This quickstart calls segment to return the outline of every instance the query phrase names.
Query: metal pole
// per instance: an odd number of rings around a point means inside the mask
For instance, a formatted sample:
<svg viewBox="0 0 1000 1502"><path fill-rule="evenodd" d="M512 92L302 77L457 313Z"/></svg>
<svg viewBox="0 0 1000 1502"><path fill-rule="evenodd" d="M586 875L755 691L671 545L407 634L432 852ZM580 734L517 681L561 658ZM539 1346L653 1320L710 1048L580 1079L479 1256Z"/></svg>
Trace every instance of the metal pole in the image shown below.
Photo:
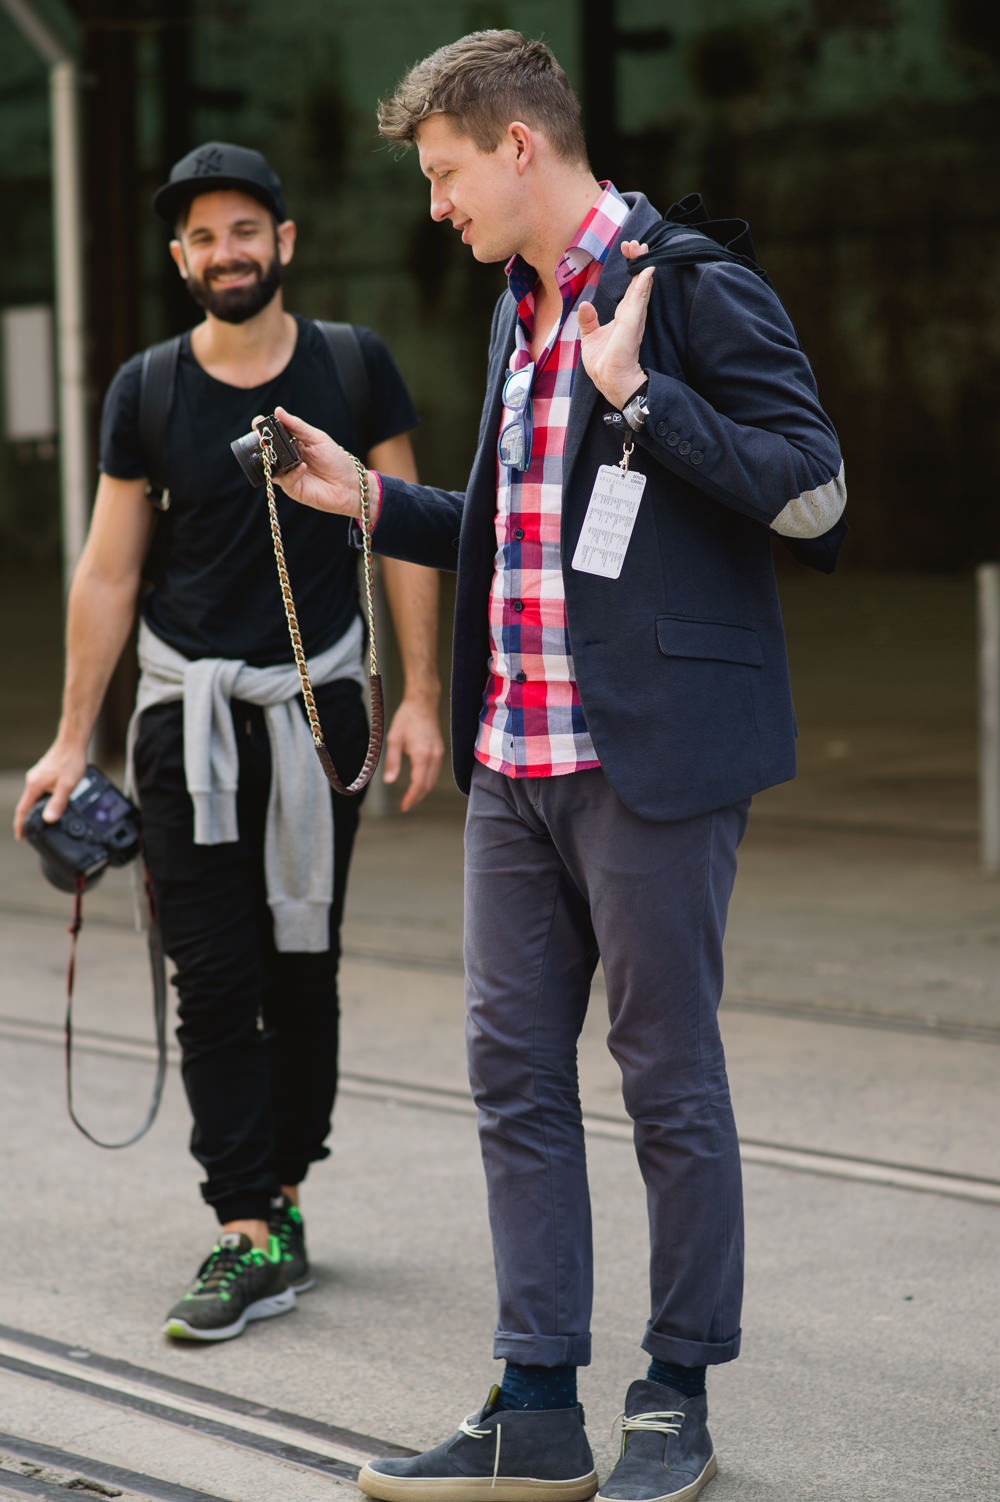
<svg viewBox="0 0 1000 1502"><path fill-rule="evenodd" d="M984 564L977 569L979 713L980 837L981 862L985 872L994 875L1000 872L1000 564Z"/></svg>
<svg viewBox="0 0 1000 1502"><path fill-rule="evenodd" d="M62 501L62 553L64 589L66 593L85 540L92 483L87 408L85 345L86 338L82 233L78 71L75 62L62 61L51 68L50 79L53 127L54 195L56 242L57 326Z"/></svg>
<svg viewBox="0 0 1000 1502"><path fill-rule="evenodd" d="M73 57L27 0L2 0L3 5L50 70L50 104L53 192L61 494L62 550L64 589L67 589L84 541L88 523L91 477L86 393L85 326L79 138L79 76Z"/></svg>
<svg viewBox="0 0 1000 1502"><path fill-rule="evenodd" d="M48 24L37 12L28 0L3 0L3 4L28 41L39 54L47 65L51 66L58 62L68 60L69 54L59 39L51 30Z"/></svg>

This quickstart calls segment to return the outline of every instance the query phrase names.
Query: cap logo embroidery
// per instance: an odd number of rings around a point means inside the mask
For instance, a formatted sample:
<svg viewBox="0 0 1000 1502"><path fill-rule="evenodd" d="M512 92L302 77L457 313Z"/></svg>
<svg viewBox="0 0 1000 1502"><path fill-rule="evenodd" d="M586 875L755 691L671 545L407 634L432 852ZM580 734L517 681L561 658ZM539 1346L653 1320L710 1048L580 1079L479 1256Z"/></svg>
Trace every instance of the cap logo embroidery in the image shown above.
<svg viewBox="0 0 1000 1502"><path fill-rule="evenodd" d="M199 152L195 159L195 165L194 176L209 175L221 172L223 164L221 151L216 149Z"/></svg>

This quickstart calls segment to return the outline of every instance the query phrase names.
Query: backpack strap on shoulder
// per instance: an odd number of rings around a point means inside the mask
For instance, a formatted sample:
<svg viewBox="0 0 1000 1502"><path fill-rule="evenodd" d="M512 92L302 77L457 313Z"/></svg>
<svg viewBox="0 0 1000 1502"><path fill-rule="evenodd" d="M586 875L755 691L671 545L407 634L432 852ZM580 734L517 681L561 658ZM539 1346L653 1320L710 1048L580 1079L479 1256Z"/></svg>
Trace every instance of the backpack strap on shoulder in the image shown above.
<svg viewBox="0 0 1000 1502"><path fill-rule="evenodd" d="M150 347L144 353L142 361L138 421L138 432L149 481L147 496L153 505L164 511L170 507L170 495L166 486L163 464L163 446L168 415L172 401L177 366L183 335L178 336Z"/></svg>
<svg viewBox="0 0 1000 1502"><path fill-rule="evenodd" d="M371 385L368 370L364 360L356 328L350 323L314 320L325 339L350 408L357 441L361 442L366 431L371 404Z"/></svg>

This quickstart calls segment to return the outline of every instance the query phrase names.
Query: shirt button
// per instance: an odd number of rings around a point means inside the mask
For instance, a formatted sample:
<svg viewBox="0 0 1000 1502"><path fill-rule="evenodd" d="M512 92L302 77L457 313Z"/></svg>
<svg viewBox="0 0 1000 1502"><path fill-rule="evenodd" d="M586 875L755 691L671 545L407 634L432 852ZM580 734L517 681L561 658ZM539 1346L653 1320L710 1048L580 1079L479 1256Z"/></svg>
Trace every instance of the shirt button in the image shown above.
<svg viewBox="0 0 1000 1502"><path fill-rule="evenodd" d="M678 454L686 456L691 452L691 444L686 440L679 443L677 447Z"/></svg>
<svg viewBox="0 0 1000 1502"><path fill-rule="evenodd" d="M516 528L513 533L514 538L519 541L524 539L525 534L523 528Z"/></svg>
<svg viewBox="0 0 1000 1502"><path fill-rule="evenodd" d="M519 684L524 684L527 680L527 674L522 670L515 675L515 681Z"/></svg>
<svg viewBox="0 0 1000 1502"><path fill-rule="evenodd" d="M690 454L690 462L694 465L699 465L703 462L704 456L702 452L693 448Z"/></svg>
<svg viewBox="0 0 1000 1502"><path fill-rule="evenodd" d="M513 603L513 608L516 612L520 612L524 610L524 602L520 600L515 600Z"/></svg>
<svg viewBox="0 0 1000 1502"><path fill-rule="evenodd" d="M679 436L676 432L669 432L666 437L666 444L672 447L676 447L680 441Z"/></svg>

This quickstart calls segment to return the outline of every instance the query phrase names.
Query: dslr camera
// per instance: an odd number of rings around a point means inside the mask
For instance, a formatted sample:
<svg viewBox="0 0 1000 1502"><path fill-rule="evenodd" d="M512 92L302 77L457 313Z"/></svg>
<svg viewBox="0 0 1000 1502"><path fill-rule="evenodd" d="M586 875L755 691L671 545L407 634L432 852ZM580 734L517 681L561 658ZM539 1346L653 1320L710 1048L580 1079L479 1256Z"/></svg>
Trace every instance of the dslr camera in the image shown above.
<svg viewBox="0 0 1000 1502"><path fill-rule="evenodd" d="M255 419L252 431L231 443L231 449L248 481L255 487L264 483L265 473L261 449L262 439L270 439L273 453L272 474L284 473L299 464L301 460L296 442L273 414Z"/></svg>
<svg viewBox="0 0 1000 1502"><path fill-rule="evenodd" d="M25 836L40 855L43 874L60 891L74 892L78 878L83 878L85 890L98 880L108 865L124 866L138 854L140 843L138 810L96 766L88 765L86 772L74 788L66 808L59 820L49 823L42 818L42 812L49 800L49 795L44 796L32 807L25 824Z"/></svg>

